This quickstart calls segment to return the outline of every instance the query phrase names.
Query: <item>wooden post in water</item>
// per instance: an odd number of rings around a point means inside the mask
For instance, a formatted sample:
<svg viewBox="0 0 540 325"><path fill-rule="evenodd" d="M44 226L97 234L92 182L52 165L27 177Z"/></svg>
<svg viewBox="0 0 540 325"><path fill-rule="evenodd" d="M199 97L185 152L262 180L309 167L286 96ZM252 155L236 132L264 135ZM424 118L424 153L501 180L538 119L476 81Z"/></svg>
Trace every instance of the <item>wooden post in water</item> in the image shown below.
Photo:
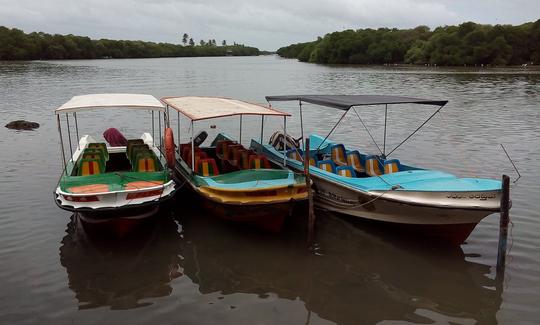
<svg viewBox="0 0 540 325"><path fill-rule="evenodd" d="M504 277L504 273L506 256L507 240L508 230L508 226L510 219L509 215L510 203L510 198L509 194L510 190L510 178L506 175L502 175L502 193L500 207L500 218L499 241L498 245L497 268L497 275Z"/></svg>
<svg viewBox="0 0 540 325"><path fill-rule="evenodd" d="M310 142L309 138L305 139L304 158L304 173L306 181L306 188L308 195L308 242L307 240L308 246L312 246L314 239L315 217L313 209L313 199L311 186L310 171L309 166L310 168Z"/></svg>

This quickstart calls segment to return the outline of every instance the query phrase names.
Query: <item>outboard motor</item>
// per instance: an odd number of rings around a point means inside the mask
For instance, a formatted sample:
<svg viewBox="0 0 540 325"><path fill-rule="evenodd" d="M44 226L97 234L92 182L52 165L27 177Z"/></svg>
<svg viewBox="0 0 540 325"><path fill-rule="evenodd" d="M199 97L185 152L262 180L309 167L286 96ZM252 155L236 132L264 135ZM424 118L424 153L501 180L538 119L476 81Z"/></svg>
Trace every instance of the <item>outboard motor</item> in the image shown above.
<svg viewBox="0 0 540 325"><path fill-rule="evenodd" d="M277 131L272 134L272 135L269 140L269 144L273 146L276 150L281 151L283 150L285 144L287 150L300 148L300 144L299 141L301 138L296 139L291 136L287 134L285 137L285 134L281 131Z"/></svg>
<svg viewBox="0 0 540 325"><path fill-rule="evenodd" d="M205 140L208 136L207 132L205 131L200 131L195 137L193 141L194 142L194 146L197 147L201 145Z"/></svg>

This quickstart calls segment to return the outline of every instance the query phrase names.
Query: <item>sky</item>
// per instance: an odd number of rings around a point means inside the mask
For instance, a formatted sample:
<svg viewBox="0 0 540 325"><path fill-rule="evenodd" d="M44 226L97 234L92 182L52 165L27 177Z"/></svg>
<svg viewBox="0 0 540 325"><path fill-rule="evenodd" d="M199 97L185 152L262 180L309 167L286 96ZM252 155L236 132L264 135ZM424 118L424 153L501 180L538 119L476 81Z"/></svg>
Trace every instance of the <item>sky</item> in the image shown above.
<svg viewBox="0 0 540 325"><path fill-rule="evenodd" d="M189 34L195 41L213 39L220 43L224 40L257 47L262 50L273 50L293 43L311 41L330 32L349 29L389 27L408 28L425 25L432 28L443 25L453 25L468 21L486 24L519 24L540 19L540 0L363 0L336 0L330 1L310 0L152 0L0 0L0 25L19 28L26 32L41 31L49 33L70 34L100 38L139 40L160 42L181 43L183 33Z"/></svg>

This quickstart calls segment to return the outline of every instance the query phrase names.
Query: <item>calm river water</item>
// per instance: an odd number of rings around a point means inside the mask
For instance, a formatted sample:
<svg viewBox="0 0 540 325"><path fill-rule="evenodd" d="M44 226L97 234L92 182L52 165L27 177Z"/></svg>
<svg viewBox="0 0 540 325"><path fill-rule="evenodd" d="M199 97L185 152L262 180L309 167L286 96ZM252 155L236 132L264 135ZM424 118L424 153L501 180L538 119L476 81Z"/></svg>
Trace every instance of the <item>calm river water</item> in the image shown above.
<svg viewBox="0 0 540 325"><path fill-rule="evenodd" d="M25 118L42 124L36 131L15 131L0 127L0 324L120 324L358 324L408 322L417 323L538 323L540 314L540 73L527 70L456 70L391 67L336 67L307 64L271 57L190 58L0 63L0 114L2 123ZM320 249L315 253L306 250L301 222L290 222L282 234L270 235L231 225L206 214L181 193L144 233L122 240L100 240L89 238L78 228L71 215L55 206L52 195L60 170L60 150L53 110L74 95L103 92L141 92L157 96L190 95L224 96L264 103L264 95L308 93L341 94L397 94L450 100L448 106L393 156L409 164L447 170L463 176L481 176L499 178L502 173L517 176L500 147L503 142L524 177L512 187L512 224L505 279L502 283L495 281L499 215L492 215L483 220L462 247L445 248L366 224L350 221L319 211L316 240ZM150 127L148 114L121 111L79 114L80 133L100 136L105 128L115 126L133 138ZM396 145L433 111L427 107L390 110L388 148ZM371 153L377 151L354 114L349 114L332 137ZM340 111L305 105L305 131L325 134L339 118ZM358 108L377 141L382 141L383 110ZM258 136L259 119L244 118L244 139ZM274 106L294 114L287 128L299 136L296 104ZM238 132L237 118L212 122L218 131ZM265 138L280 125L281 120L267 122ZM197 129L208 128L203 122Z"/></svg>

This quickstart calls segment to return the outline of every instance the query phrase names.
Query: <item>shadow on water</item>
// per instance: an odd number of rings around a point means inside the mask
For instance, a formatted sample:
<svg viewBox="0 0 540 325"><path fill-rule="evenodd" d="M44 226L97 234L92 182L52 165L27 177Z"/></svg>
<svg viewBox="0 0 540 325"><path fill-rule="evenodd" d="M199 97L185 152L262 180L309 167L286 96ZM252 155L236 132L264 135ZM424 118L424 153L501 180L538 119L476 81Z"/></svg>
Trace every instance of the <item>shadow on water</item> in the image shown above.
<svg viewBox="0 0 540 325"><path fill-rule="evenodd" d="M66 230L67 234L62 240L62 244L60 248L60 258L62 266L66 268L69 280L69 288L74 291L79 302L79 309L84 309L108 306L112 309L129 309L146 306L152 303L144 299L166 296L172 293L171 281L182 275L179 269L179 254L181 247L181 240L176 222L169 215L158 215L151 219L145 228L140 229L125 238L119 239L107 237L102 237L98 234L86 232L82 226L77 216L73 214Z"/></svg>
<svg viewBox="0 0 540 325"><path fill-rule="evenodd" d="M175 278L185 275L192 281L202 295L255 294L261 301L272 295L291 301L302 300L308 312L339 324L375 323L384 320L405 320L422 323L437 321L462 323L474 320L480 323L496 323L496 314L501 304L501 294L495 288L495 280L489 278L490 266L468 261L460 247L439 247L386 235L382 229L352 223L318 210L317 241L319 249L315 253L306 250L303 216L293 216L281 234L266 234L218 219L194 208L186 207L185 199L174 205L173 217L168 213L158 216L155 225L121 243L102 239L90 238L78 227L75 218L69 223L60 249L61 263L67 270L70 288L75 292L81 309L108 306L112 309L130 309L152 304L152 298L174 294L181 296L182 292L172 292Z"/></svg>

